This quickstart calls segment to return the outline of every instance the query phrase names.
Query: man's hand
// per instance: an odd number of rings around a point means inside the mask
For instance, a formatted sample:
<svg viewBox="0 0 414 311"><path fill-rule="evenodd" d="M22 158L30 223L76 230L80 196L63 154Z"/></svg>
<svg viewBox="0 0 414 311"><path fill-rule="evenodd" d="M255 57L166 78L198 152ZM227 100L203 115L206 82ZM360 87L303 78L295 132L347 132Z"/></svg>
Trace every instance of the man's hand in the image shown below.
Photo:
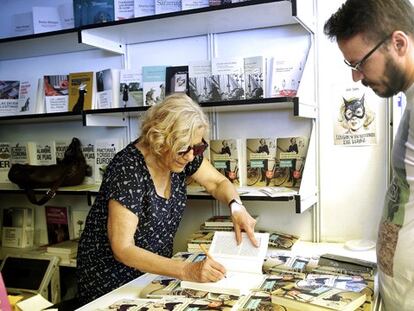
<svg viewBox="0 0 414 311"><path fill-rule="evenodd" d="M190 281L199 282L215 282L220 280L225 277L226 269L221 264L214 260L210 258L206 257L206 259L202 261L193 263L188 263L184 268L183 275L181 279Z"/></svg>
<svg viewBox="0 0 414 311"><path fill-rule="evenodd" d="M238 245L242 242L242 231L245 231L250 240L255 247L259 246L254 234L254 229L256 224L256 220L248 213L245 207L241 204L234 202L232 204L237 204L237 208L232 208L231 214L235 232L236 236L236 240Z"/></svg>

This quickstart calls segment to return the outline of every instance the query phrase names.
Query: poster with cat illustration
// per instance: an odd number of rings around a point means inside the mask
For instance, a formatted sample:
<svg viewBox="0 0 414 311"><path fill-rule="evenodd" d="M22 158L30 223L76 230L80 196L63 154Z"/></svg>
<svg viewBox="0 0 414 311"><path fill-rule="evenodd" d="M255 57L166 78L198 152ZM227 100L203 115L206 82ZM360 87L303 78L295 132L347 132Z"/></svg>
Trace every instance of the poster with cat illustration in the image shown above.
<svg viewBox="0 0 414 311"><path fill-rule="evenodd" d="M370 99L370 90L362 86L357 84L339 88L338 87L334 88L333 104L335 105L333 111L334 133L334 145L353 146L372 145L377 144L377 129L376 131L377 114L372 105Z"/></svg>

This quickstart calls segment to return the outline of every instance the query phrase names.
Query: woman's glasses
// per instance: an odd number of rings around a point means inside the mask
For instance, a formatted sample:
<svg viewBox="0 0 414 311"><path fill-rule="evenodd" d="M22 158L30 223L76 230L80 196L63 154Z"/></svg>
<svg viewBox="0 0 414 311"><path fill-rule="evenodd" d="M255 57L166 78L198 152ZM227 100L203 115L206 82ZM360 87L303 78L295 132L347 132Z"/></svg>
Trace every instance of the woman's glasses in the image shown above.
<svg viewBox="0 0 414 311"><path fill-rule="evenodd" d="M189 147L185 150L177 152L179 156L184 156L190 152L192 149L193 151L193 155L195 156L202 155L207 148L208 147L208 143L202 137L202 142L198 144L191 146L187 146Z"/></svg>

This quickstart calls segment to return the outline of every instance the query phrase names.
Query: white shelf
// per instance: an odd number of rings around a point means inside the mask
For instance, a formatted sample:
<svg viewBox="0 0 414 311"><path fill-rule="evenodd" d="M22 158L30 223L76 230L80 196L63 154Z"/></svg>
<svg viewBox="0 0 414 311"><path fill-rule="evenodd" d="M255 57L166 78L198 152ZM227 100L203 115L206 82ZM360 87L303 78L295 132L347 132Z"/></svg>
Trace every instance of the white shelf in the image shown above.
<svg viewBox="0 0 414 311"><path fill-rule="evenodd" d="M143 17L95 25L90 25L80 28L4 39L0 39L0 60L13 59L81 51L98 48L121 54L125 52L125 44L130 44L204 35L214 33L223 33L243 30L263 28L294 24L301 24L308 32L313 32L313 21L308 19L304 16L298 16L296 0L289 1L254 0L231 4Z"/></svg>

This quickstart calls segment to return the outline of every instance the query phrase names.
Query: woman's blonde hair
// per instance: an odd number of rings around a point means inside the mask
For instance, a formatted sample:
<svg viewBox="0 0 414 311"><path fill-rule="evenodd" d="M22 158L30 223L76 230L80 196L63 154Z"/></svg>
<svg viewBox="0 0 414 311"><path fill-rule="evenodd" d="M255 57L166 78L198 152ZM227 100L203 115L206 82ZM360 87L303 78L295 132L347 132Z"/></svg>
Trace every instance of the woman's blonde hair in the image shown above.
<svg viewBox="0 0 414 311"><path fill-rule="evenodd" d="M144 116L141 126L141 133L140 142L153 154L158 158L162 158L168 150L176 154L190 145L197 130L203 129L205 138L208 136L209 124L207 117L202 110L200 106L196 103L188 96L182 93L175 93L166 97L162 103L150 107Z"/></svg>

